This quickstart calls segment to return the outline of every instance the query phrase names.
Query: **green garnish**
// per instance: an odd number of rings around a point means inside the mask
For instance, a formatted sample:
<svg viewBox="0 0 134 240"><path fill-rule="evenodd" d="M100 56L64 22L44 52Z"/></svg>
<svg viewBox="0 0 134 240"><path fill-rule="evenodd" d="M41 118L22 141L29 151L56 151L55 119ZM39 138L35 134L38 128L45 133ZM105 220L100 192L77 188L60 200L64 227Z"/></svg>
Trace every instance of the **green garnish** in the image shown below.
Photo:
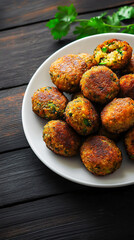
<svg viewBox="0 0 134 240"><path fill-rule="evenodd" d="M86 126L91 126L92 125L90 120L89 120L85 118L84 117L83 121Z"/></svg>
<svg viewBox="0 0 134 240"><path fill-rule="evenodd" d="M56 105L55 104L50 102L50 103L47 104L48 107L51 108L52 113L55 113L56 111Z"/></svg>
<svg viewBox="0 0 134 240"><path fill-rule="evenodd" d="M46 89L44 90L52 89L52 87L46 87Z"/></svg>
<svg viewBox="0 0 134 240"><path fill-rule="evenodd" d="M106 48L108 47L103 47L102 50L105 54L106 53L108 49Z"/></svg>
<svg viewBox="0 0 134 240"><path fill-rule="evenodd" d="M104 65L108 63L105 62L102 62L98 63L98 65Z"/></svg>
<svg viewBox="0 0 134 240"><path fill-rule="evenodd" d="M118 49L117 48L118 54L119 52L122 56L123 55L122 51Z"/></svg>
<svg viewBox="0 0 134 240"><path fill-rule="evenodd" d="M78 15L75 8L73 4L69 5L71 6L60 6L58 7L58 11L55 15L55 18L47 22L46 26L51 29L51 34L53 35L54 39L60 39L68 34L70 27L72 23L79 23L79 25L75 27L75 29L73 33L77 35L77 38L82 38L87 36L96 34L101 33L116 32L120 32L134 34L134 24L124 25L123 25L121 21L123 20L130 19L134 18L134 7L132 6L126 6L119 8L119 10L115 12L111 15L109 15L105 12L99 16L90 18L91 19L78 19L77 16ZM111 45L112 43L108 44Z"/></svg>

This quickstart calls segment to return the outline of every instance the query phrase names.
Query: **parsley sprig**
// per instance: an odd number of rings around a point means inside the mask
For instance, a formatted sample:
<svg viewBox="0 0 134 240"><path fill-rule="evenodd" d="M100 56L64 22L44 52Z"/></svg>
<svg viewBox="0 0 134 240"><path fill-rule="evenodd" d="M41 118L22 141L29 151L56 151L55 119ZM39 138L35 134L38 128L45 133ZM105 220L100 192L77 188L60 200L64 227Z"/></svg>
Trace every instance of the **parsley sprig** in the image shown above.
<svg viewBox="0 0 134 240"><path fill-rule="evenodd" d="M72 3L69 7L65 6L60 6L58 7L58 11L55 15L55 18L47 22L46 26L51 29L51 35L52 33L54 39L58 40L67 35L70 29L71 24L76 23L80 24L79 25L75 27L75 29L73 33L77 35L77 38L82 38L87 36L101 33L116 32L120 32L134 34L134 24L125 25L124 26L122 21L127 19L131 19L134 18L134 7L130 6L126 6L119 8L119 10L115 12L111 15L108 15L106 11L99 16L90 18L91 19L78 19L77 16L78 15L75 8L73 4Z"/></svg>

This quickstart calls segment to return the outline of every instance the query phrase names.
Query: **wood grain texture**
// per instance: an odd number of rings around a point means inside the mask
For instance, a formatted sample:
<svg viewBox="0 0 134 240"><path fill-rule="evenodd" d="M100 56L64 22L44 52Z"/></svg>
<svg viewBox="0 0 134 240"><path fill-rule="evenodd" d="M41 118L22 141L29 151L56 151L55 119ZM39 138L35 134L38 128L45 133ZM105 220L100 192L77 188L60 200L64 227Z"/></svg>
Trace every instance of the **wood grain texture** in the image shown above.
<svg viewBox="0 0 134 240"><path fill-rule="evenodd" d="M1 32L0 37L0 52L2 57L0 59L0 89L18 86L23 84L27 84L34 73L37 69L42 63L48 57L57 50L76 39L72 32L75 26L72 27L70 32L68 36L64 37L64 39L60 41L53 40L53 38L49 30L44 23L40 23L15 29L7 31ZM89 18L98 15L103 12L99 12L95 13L82 15L81 18ZM114 10L113 8L109 13L113 12Z"/></svg>
<svg viewBox="0 0 134 240"><path fill-rule="evenodd" d="M44 23L39 23L41 24L37 24L30 26L24 27L8 31L1 32L0 41L0 50L1 54L0 63L1 66L0 71L0 89L10 87L16 86L28 83L33 74L40 65L47 57L60 48L72 40L74 40L70 36L64 41L59 42L52 39L50 31L46 28Z"/></svg>
<svg viewBox="0 0 134 240"><path fill-rule="evenodd" d="M1 31L0 38L0 90L0 127L1 131L0 138L0 153L1 151L0 162L0 240L76 240L93 240L134 239L133 219L134 203L134 186L112 189L100 189L81 186L66 180L57 175L51 171L43 164L40 161L29 147L23 132L21 118L21 109L23 96L28 82L33 74L43 61L54 52L76 38L72 35L73 28L71 28L70 34L61 41L57 41L53 40L49 30L45 26L45 20L53 17L56 11L57 5L68 5L73 2L79 13L89 12L93 12L79 17L89 18L100 14L102 12L94 12L97 10L132 3L132 1L123 0L97 1L92 0L74 1L66 1L57 0L53 1L39 0L40 1L32 0L9 0L11 1L0 0L0 27ZM41 23L32 24L39 21ZM9 30L3 29L14 28ZM113 8L110 12L114 12Z"/></svg>
<svg viewBox="0 0 134 240"><path fill-rule="evenodd" d="M24 85L23 87L13 88L9 90L4 90L0 92L0 127L1 131L0 138L0 152L7 151L28 146L29 146L24 135L22 124L21 115L22 101L24 93L26 87Z"/></svg>
<svg viewBox="0 0 134 240"><path fill-rule="evenodd" d="M0 236L2 240L23 240L21 239L30 240L63 240L61 239L70 240L82 239L89 240L87 239L97 240L101 239L105 240L122 239L134 239L133 216L134 207L132 193L134 189L132 186L127 188L113 189L109 190L107 189L103 190L97 189L94 192L90 187L88 190L74 193L61 195L32 202L23 204L0 210Z"/></svg>
<svg viewBox="0 0 134 240"><path fill-rule="evenodd" d="M1 154L0 167L0 207L11 205L16 203L28 201L40 198L47 197L51 195L59 194L76 190L84 189L84 187L66 180L56 174L50 170L38 159L30 148L24 149Z"/></svg>
<svg viewBox="0 0 134 240"><path fill-rule="evenodd" d="M53 18L57 10L57 6L62 5L62 6L66 5L69 6L72 2L76 8L77 12L82 13L86 12L90 12L103 9L110 8L123 5L124 4L126 5L134 2L131 0L116 0L104 1L106 0L97 1L97 5L95 0L90 0L87 3L87 0L80 1L70 0L63 0L65 1L57 0L53 1L41 0L22 0L16 1L12 0L8 1L2 0L0 2L0 29L10 28L11 27L18 26L30 23L47 20L48 19Z"/></svg>

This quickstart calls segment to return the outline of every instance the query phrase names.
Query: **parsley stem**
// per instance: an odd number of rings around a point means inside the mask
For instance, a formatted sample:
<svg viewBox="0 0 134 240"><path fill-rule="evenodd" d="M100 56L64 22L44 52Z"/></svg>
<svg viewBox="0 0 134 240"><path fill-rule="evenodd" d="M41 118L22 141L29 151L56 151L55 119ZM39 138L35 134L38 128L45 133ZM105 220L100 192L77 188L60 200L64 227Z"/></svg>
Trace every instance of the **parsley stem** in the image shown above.
<svg viewBox="0 0 134 240"><path fill-rule="evenodd" d="M89 21L89 19L75 19L74 22L85 22Z"/></svg>
<svg viewBox="0 0 134 240"><path fill-rule="evenodd" d="M116 25L113 25L107 24L103 22L104 25L109 27L116 28L125 28L129 27L134 26L134 24L124 25L125 26L119 25L121 26ZM77 19L73 22L87 22L90 20L88 19Z"/></svg>
<svg viewBox="0 0 134 240"><path fill-rule="evenodd" d="M113 27L118 28L125 28L133 26L134 24L127 25L121 26L123 25L118 26L116 25L111 25L104 23L104 25L110 27L115 28Z"/></svg>

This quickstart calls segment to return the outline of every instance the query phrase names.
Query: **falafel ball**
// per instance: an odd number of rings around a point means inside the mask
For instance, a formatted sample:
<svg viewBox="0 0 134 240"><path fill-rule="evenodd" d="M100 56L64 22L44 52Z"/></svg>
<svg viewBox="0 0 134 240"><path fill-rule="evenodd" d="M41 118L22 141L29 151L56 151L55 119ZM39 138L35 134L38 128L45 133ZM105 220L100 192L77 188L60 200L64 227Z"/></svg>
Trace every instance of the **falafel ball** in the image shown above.
<svg viewBox="0 0 134 240"><path fill-rule="evenodd" d="M74 130L65 122L61 120L51 120L44 126L43 133L43 139L46 144L47 147L55 153L60 155L69 157L72 156L76 155L79 150L80 144L80 138Z"/></svg>
<svg viewBox="0 0 134 240"><path fill-rule="evenodd" d="M74 128L77 133L81 135L88 135L96 131L97 131L99 124L99 120L98 115L94 107L91 102L87 99L86 98L78 97L78 98L73 100L69 102L65 110L65 117L66 121L70 126Z"/></svg>
<svg viewBox="0 0 134 240"><path fill-rule="evenodd" d="M132 54L132 47L125 41L120 40L116 39L112 39L104 41L102 44L100 44L98 45L94 51L94 53L93 55L98 65L104 65L111 68L112 69L120 69L124 67L130 61Z"/></svg>
<svg viewBox="0 0 134 240"><path fill-rule="evenodd" d="M73 54L69 54L57 59L56 61L51 64L49 72L53 83L57 86L58 89L65 92L72 93L79 90L79 83L81 78L83 74L87 69L87 65L83 59L77 55Z"/></svg>
<svg viewBox="0 0 134 240"><path fill-rule="evenodd" d="M112 70L107 67L103 66L94 66L89 70L84 73L80 82L81 90L84 96L90 100L96 102L103 104L110 101L111 100L118 94L119 90L119 80L117 76Z"/></svg>
<svg viewBox="0 0 134 240"><path fill-rule="evenodd" d="M126 150L129 156L133 161L134 159L134 127L132 128L126 133L125 140L125 144Z"/></svg>
<svg viewBox="0 0 134 240"><path fill-rule="evenodd" d="M134 53L131 58L127 68L128 68L128 72L133 73L134 73Z"/></svg>
<svg viewBox="0 0 134 240"><path fill-rule="evenodd" d="M62 118L67 104L68 102L67 98L55 87L44 87L39 89L33 94L32 99L32 110L39 116L46 119L55 119Z"/></svg>
<svg viewBox="0 0 134 240"><path fill-rule="evenodd" d="M129 74L122 76L120 79L120 93L122 97L129 97L133 99L134 101L134 74Z"/></svg>
<svg viewBox="0 0 134 240"><path fill-rule="evenodd" d="M97 63L94 57L91 55L87 53L81 53L77 55L82 58L84 62L85 61L87 65L88 70L89 69L94 66L98 64Z"/></svg>
<svg viewBox="0 0 134 240"><path fill-rule="evenodd" d="M101 118L102 124L107 130L108 131L114 133L120 133L127 130L134 125L134 100L128 97L124 98L116 98L111 102L105 106L101 113Z"/></svg>
<svg viewBox="0 0 134 240"><path fill-rule="evenodd" d="M120 167L122 160L122 155L120 150L113 141L104 136L99 136L95 135L97 136L92 136L87 138L87 139L83 144L80 149L80 153L81 159L83 163L88 170L89 171L95 175L102 176L112 173Z"/></svg>
<svg viewBox="0 0 134 240"><path fill-rule="evenodd" d="M126 66L124 67L126 68L121 69L121 72L122 76L126 74L132 73L133 75L134 71L134 54L132 54L132 56L130 60Z"/></svg>

